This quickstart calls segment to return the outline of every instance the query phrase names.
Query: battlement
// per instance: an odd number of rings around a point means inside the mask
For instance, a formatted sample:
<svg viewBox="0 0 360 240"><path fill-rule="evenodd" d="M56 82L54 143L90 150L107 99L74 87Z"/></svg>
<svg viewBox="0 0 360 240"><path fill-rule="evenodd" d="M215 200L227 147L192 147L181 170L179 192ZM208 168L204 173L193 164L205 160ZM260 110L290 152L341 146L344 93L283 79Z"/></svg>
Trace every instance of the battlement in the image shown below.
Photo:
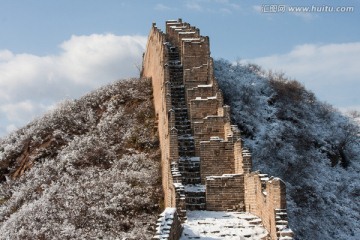
<svg viewBox="0 0 360 240"><path fill-rule="evenodd" d="M245 211L255 214L261 218L272 239L279 239L284 236L291 240L292 232L287 228L285 184L279 178L270 178L257 172L252 172L251 153L243 147L240 131L237 126L231 124L229 106L224 105L223 95L213 74L213 61L210 55L210 44L209 37L200 35L200 30L180 19L166 21L166 33L164 33L153 24L149 36L146 50L143 61L142 77L151 78L152 82L155 108L158 124L162 163L162 175L165 207L175 209L182 222L186 221L187 211L198 210L227 211ZM175 228L173 232L178 233L179 227Z"/></svg>

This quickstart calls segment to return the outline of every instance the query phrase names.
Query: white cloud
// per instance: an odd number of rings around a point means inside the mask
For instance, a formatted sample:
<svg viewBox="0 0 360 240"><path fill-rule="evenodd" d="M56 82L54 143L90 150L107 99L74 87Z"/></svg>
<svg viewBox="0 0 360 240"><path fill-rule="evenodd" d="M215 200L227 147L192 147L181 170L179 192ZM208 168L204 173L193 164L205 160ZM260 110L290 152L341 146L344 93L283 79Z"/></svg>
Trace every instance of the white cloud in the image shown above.
<svg viewBox="0 0 360 240"><path fill-rule="evenodd" d="M263 11L262 6L258 5L253 5L252 8L255 12L259 13L263 13Z"/></svg>
<svg viewBox="0 0 360 240"><path fill-rule="evenodd" d="M156 4L156 6L154 8L155 10L160 11L167 11L176 10L176 8L174 8L167 6L163 4Z"/></svg>
<svg viewBox="0 0 360 240"><path fill-rule="evenodd" d="M273 55L254 59L244 60L246 62L253 62L259 64L265 68L284 72L288 76L294 78L303 83L318 96L320 100L326 101L340 108L344 108L351 107L360 110L360 98L359 94L360 84L360 70L359 66L360 60L360 42L336 44L306 44L297 46L288 53L280 55Z"/></svg>
<svg viewBox="0 0 360 240"><path fill-rule="evenodd" d="M25 100L27 101L20 101L22 102L4 104L0 106L0 111L6 113L7 119L14 122L18 123L19 122L30 113L30 114L33 113L33 112L35 108L34 104L29 100Z"/></svg>
<svg viewBox="0 0 360 240"><path fill-rule="evenodd" d="M230 14L233 12L227 8L221 8L220 11L221 12L225 14Z"/></svg>
<svg viewBox="0 0 360 240"><path fill-rule="evenodd" d="M189 9L192 10L198 11L202 11L204 10L202 6L196 1L189 1L191 2L187 2L185 6Z"/></svg>
<svg viewBox="0 0 360 240"><path fill-rule="evenodd" d="M190 10L195 11L202 12L219 13L226 14L230 14L235 10L241 10L241 8L239 4L231 2L232 1L226 0L189 0L185 3L185 7Z"/></svg>
<svg viewBox="0 0 360 240"><path fill-rule="evenodd" d="M29 54L15 54L8 50L0 50L0 136L8 131L25 124L34 117L42 113L52 105L57 102L66 98L76 98L87 92L100 86L121 78L135 77L140 76L136 65L141 65L141 57L146 44L146 37L142 36L118 36L111 34L95 34L87 36L74 36L60 45L60 53L56 55L40 56Z"/></svg>
<svg viewBox="0 0 360 240"><path fill-rule="evenodd" d="M307 12L290 12L290 14L294 15L294 16L302 18L305 21L310 21L316 19L318 16L314 14Z"/></svg>

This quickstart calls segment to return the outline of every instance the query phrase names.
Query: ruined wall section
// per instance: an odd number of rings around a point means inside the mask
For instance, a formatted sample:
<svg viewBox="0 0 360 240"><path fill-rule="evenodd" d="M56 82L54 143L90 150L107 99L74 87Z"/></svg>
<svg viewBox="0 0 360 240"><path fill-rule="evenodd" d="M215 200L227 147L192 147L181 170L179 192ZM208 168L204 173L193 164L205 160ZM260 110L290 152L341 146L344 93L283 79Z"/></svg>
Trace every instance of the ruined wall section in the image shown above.
<svg viewBox="0 0 360 240"><path fill-rule="evenodd" d="M184 22L183 23L181 19L176 20L170 20L166 21L166 32L168 37L168 41L172 43L176 47L181 50L181 46L182 38L196 38L200 37L200 31L197 27L192 26L188 23Z"/></svg>
<svg viewBox="0 0 360 240"><path fill-rule="evenodd" d="M154 240L165 240L163 239L172 240L177 240L180 238L182 231L182 227L181 222L178 216L175 208L166 208L159 216L158 220L156 224L156 231L155 236L151 239Z"/></svg>
<svg viewBox="0 0 360 240"><path fill-rule="evenodd" d="M258 172L253 172L249 174L246 174L244 178L245 194L245 210L259 216L262 220L264 225L271 235L272 239L278 239L281 237L293 237L293 233L288 227L286 205L286 188L285 184L281 179L272 177L269 178L266 174L261 174Z"/></svg>

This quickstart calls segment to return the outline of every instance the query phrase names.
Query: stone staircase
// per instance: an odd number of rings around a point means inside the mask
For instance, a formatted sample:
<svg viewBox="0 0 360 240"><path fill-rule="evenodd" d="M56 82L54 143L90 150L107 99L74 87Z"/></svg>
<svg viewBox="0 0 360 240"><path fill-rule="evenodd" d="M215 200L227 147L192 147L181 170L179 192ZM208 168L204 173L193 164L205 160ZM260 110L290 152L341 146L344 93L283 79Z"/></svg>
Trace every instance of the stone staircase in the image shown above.
<svg viewBox="0 0 360 240"><path fill-rule="evenodd" d="M205 195L205 186L201 185L200 164L200 158L195 156L195 148L194 137L192 136L191 123L188 116L188 110L186 102L185 87L183 81L183 67L180 60L180 55L178 49L167 42L168 63L167 61L166 65L168 69L171 93L171 101L172 109L175 113L175 128L177 129L179 158L178 163L173 163L174 167L177 167L179 174L181 174L182 184L184 185L184 189L186 201L186 210L205 210L206 206Z"/></svg>
<svg viewBox="0 0 360 240"><path fill-rule="evenodd" d="M293 233L288 227L288 220L287 213L286 209L275 209L275 213L276 227L277 235L278 239L285 240L291 240L293 235Z"/></svg>

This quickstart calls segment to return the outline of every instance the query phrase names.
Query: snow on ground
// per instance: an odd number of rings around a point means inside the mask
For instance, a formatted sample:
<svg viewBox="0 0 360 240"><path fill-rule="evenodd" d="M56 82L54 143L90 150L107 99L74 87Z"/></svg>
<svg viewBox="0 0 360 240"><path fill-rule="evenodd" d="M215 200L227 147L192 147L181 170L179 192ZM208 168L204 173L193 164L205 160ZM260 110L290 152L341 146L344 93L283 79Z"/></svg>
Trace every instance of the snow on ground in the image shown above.
<svg viewBox="0 0 360 240"><path fill-rule="evenodd" d="M231 212L200 211L187 211L187 221L183 224L184 228L180 240L200 239L205 240L213 240L217 239L236 240L242 239L251 240L249 239L258 240L267 237L268 233L261 223L261 219L256 216L249 213Z"/></svg>

